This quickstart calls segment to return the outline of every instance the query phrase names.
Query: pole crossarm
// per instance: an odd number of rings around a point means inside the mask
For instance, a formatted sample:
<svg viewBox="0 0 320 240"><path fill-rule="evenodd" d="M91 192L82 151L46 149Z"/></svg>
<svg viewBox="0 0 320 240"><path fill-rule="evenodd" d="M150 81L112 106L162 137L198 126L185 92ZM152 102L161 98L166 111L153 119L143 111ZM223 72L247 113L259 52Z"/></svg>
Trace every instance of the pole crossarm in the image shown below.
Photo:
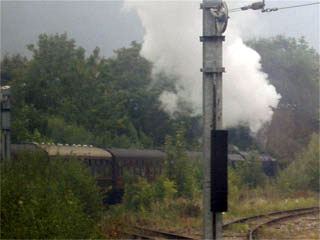
<svg viewBox="0 0 320 240"><path fill-rule="evenodd" d="M225 41L225 36L219 35L212 35L210 36L200 36L200 42L208 41L212 41L217 40Z"/></svg>
<svg viewBox="0 0 320 240"><path fill-rule="evenodd" d="M209 2L204 2L200 4L200 9L207 9L216 8L220 7L221 3L220 3L216 1L217 2L211 1Z"/></svg>
<svg viewBox="0 0 320 240"><path fill-rule="evenodd" d="M204 73L221 73L225 72L225 68L223 67L214 67L210 68L209 67L202 69L201 67L200 71Z"/></svg>

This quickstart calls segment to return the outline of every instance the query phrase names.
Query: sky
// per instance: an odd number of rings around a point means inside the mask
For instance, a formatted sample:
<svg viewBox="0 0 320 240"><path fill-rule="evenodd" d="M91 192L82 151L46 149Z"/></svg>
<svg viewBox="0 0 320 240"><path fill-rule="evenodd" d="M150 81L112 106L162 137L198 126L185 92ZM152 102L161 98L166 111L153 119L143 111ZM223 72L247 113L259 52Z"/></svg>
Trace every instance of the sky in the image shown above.
<svg viewBox="0 0 320 240"><path fill-rule="evenodd" d="M32 43L36 43L39 34L44 33L50 34L67 32L69 37L75 39L77 44L85 48L89 55L97 45L101 50L102 55L109 57L113 55L113 50L130 45L130 41L142 42L145 31L140 19L135 11L128 11L123 9L123 4L122 0L114 1L50 1L46 0L36 1L5 1L1 0L1 55L8 54L19 54L30 56L28 51L26 45ZM282 34L287 36L298 37L304 36L308 43L319 52L319 5L281 10L277 12L263 13L256 11L260 20L249 23L244 21L245 26L238 26L245 29L242 33L244 39L274 36L278 34ZM266 7L270 8L316 2L320 0L296 1L276 1L266 0ZM237 20L241 25L241 18L246 18L249 11L231 13L229 21ZM249 1L226 1L231 8L240 7L247 4ZM148 0L141 0L142 3ZM187 1L181 1L182 4Z"/></svg>

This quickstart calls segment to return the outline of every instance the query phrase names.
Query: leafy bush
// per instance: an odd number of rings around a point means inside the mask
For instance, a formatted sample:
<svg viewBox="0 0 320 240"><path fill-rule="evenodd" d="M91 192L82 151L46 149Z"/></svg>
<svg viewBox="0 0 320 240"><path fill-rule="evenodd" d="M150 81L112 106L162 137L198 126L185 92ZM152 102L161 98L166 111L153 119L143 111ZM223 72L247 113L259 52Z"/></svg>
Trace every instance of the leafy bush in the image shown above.
<svg viewBox="0 0 320 240"><path fill-rule="evenodd" d="M97 185L95 179L91 176L88 168L81 162L75 158L71 158L61 164L61 159L56 159L51 162L52 166L59 170L56 176L59 180L61 185L65 185L67 188L72 189L72 191L75 195L80 201L84 212L91 218L95 220L99 220L102 208L102 194L100 194L100 189Z"/></svg>
<svg viewBox="0 0 320 240"><path fill-rule="evenodd" d="M299 154L293 162L285 169L281 172L277 181L279 186L281 190L288 191L307 190L307 189L318 192L320 191L320 185L319 181L320 177L319 160L319 134L313 134L307 148Z"/></svg>
<svg viewBox="0 0 320 240"><path fill-rule="evenodd" d="M169 199L173 197L177 192L175 183L169 180L164 176L159 176L153 185L154 196L157 201L162 202L166 199Z"/></svg>
<svg viewBox="0 0 320 240"><path fill-rule="evenodd" d="M167 177L172 181L176 183L178 194L178 196L182 196L187 198L192 199L197 190L196 183L196 179L195 177L197 173L193 167L191 162L185 151L185 146L184 135L185 129L181 126L177 133L175 143L170 136L166 137L165 149L167 154L167 158L165 164L165 172Z"/></svg>
<svg viewBox="0 0 320 240"><path fill-rule="evenodd" d="M14 161L10 165L6 162L1 163L1 231L1 238L8 239L16 238L20 239L77 238L86 238L90 237L95 221L99 218L99 214L102 206L98 190L95 185L94 181L86 170L82 167L80 163L74 159L67 161L60 159L48 159L45 154L35 153L26 153L20 156Z"/></svg>
<svg viewBox="0 0 320 240"><path fill-rule="evenodd" d="M137 211L137 210L142 211L150 209L153 202L162 202L166 199L170 198L178 191L176 191L174 182L170 181L165 177L161 176L152 184L148 183L145 179L139 179L137 183L127 183L125 187L125 191L123 199L124 204L127 209Z"/></svg>

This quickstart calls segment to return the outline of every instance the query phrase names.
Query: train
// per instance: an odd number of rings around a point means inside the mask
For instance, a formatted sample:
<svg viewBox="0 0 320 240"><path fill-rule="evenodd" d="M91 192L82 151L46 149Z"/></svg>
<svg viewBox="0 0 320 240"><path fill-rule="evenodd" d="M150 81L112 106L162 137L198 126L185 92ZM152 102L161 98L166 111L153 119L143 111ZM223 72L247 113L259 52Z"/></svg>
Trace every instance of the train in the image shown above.
<svg viewBox="0 0 320 240"><path fill-rule="evenodd" d="M166 152L162 150L140 149L103 148L98 148L91 145L79 145L75 144L71 145L65 144L41 143L30 143L26 144L11 144L11 153L13 158L25 151L40 151L46 153L49 158L59 156L63 158L68 158L72 156L80 159L86 163L90 170L91 175L95 177L97 184L104 189L111 189L105 200L106 203L111 204L118 203L121 199L124 192L124 182L123 178L126 173L145 178L149 181L153 181L156 177L161 175L163 171L165 162L167 156ZM259 154L259 161L261 161L263 170L267 175L272 176L276 174L277 160L266 154ZM229 153L228 156L229 165L236 168L236 163L245 160L248 154L247 152L238 151ZM187 156L193 161L201 161L202 157L202 152L188 151Z"/></svg>

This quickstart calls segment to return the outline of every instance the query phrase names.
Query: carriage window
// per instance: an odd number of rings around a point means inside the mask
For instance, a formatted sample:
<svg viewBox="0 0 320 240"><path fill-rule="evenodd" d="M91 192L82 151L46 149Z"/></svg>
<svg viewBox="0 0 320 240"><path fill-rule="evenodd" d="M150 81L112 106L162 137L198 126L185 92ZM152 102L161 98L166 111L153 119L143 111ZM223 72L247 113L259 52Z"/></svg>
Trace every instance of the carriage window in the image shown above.
<svg viewBox="0 0 320 240"><path fill-rule="evenodd" d="M137 159L135 162L135 175L139 175L139 162Z"/></svg>
<svg viewBox="0 0 320 240"><path fill-rule="evenodd" d="M122 175L123 177L123 171L124 167L122 166L121 165L119 173L121 177Z"/></svg>
<svg viewBox="0 0 320 240"><path fill-rule="evenodd" d="M106 172L105 170L106 174L106 176L109 177L111 177L111 169L109 163L106 168Z"/></svg>
<svg viewBox="0 0 320 240"><path fill-rule="evenodd" d="M145 171L144 160L141 160L141 167L140 165L141 169L141 173L142 177L145 177Z"/></svg>

